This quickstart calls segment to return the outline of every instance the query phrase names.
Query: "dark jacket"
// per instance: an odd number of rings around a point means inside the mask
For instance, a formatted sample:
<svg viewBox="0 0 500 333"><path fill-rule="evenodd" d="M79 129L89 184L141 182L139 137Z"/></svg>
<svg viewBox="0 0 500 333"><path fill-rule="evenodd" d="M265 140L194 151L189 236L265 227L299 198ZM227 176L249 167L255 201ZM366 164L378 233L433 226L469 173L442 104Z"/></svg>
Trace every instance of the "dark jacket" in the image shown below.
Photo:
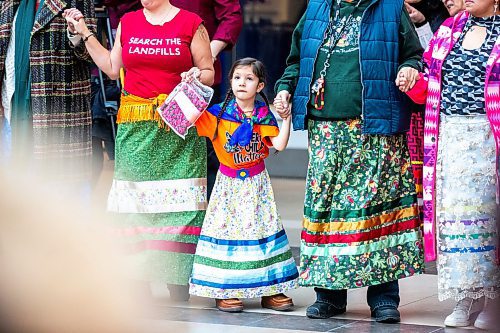
<svg viewBox="0 0 500 333"><path fill-rule="evenodd" d="M410 123L410 111L406 104L407 98L401 93L394 83L398 71L401 67L408 66L420 69L420 61L422 52L417 35L413 28L404 34L400 33L401 16L403 12L403 0L373 0L365 11L361 22L360 33L360 66L363 89L362 102L363 132L367 134L377 134L390 135L407 131ZM306 128L307 106L310 96L311 80L318 51L324 37L331 11L331 0L311 0L304 16L294 32L293 41L301 43L296 48L295 53L291 53L287 61L288 66L284 74L277 84L277 91L286 89L293 93L292 111L293 117L293 125L295 130L302 130Z"/></svg>

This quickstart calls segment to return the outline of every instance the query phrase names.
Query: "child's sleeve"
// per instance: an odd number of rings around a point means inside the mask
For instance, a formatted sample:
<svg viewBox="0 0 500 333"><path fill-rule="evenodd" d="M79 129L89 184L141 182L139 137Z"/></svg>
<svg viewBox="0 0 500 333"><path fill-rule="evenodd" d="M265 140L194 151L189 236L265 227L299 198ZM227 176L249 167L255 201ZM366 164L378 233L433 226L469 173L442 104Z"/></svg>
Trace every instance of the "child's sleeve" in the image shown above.
<svg viewBox="0 0 500 333"><path fill-rule="evenodd" d="M211 138L213 135L215 130L216 118L217 117L213 116L209 110L205 110L198 119L195 124L197 131L199 136L202 136Z"/></svg>
<svg viewBox="0 0 500 333"><path fill-rule="evenodd" d="M261 125L259 128L259 133L261 136L263 141L268 147L272 147L273 145L270 139L272 137L276 137L279 133L279 129L277 126L267 125Z"/></svg>
<svg viewBox="0 0 500 333"><path fill-rule="evenodd" d="M258 131L261 136L264 143L269 147L274 147L270 139L271 137L275 137L279 135L279 130L278 123L273 113L267 108L262 109L265 113L265 119L264 124L259 125Z"/></svg>

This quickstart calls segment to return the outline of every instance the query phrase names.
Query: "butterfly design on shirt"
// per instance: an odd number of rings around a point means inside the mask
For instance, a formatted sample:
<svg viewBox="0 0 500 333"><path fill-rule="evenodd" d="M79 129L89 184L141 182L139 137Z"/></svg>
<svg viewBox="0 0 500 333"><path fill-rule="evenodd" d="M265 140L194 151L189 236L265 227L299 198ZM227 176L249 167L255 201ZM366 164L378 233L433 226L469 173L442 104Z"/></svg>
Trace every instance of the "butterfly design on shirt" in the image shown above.
<svg viewBox="0 0 500 333"><path fill-rule="evenodd" d="M241 151L241 147L238 145L230 145L229 143L232 137L232 135L228 132L226 132L226 138L227 142L224 144L224 148L226 152L231 153L237 153Z"/></svg>

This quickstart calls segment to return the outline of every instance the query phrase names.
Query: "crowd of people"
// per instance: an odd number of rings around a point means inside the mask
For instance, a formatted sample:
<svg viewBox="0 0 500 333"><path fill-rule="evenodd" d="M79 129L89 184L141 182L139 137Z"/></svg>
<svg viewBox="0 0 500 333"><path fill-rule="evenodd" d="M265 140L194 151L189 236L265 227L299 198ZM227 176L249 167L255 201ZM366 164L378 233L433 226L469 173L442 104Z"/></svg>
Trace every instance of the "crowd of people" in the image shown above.
<svg viewBox="0 0 500 333"><path fill-rule="evenodd" d="M111 13L116 40L111 50L101 44L97 34L93 2L86 0L31 0L7 0L0 2L1 162L5 165L21 158L28 172L48 169L51 180L81 194L89 191L91 153L90 66L91 62L113 80L122 77L123 83L117 119L114 178L107 202L116 236L123 241L131 269L129 277L143 293L149 293L149 282L166 283L173 301L188 301L190 294L214 299L218 310L237 313L245 309L241 299L260 297L262 307L279 311L292 310L294 301L284 293L299 287L315 287L316 301L306 309L307 318L324 319L346 312L348 289L367 287L367 302L375 322L399 323L399 280L425 272L425 262L437 261L439 300L453 299L458 303L443 324L454 327L473 326L484 329L495 327L500 306L500 258L497 210L499 190L498 147L500 143L500 11L498 0L311 0L294 31L285 71L275 86L274 108L281 119L281 129L263 90L267 83L264 63L252 58L237 59L228 73L228 92L221 92L222 73L219 54L235 45L243 23L240 3L236 0L164 0L104 1ZM271 182L264 162L273 146L278 152L286 148L291 129L308 131L308 160L299 266L298 270L275 204ZM196 81L215 88L214 100L183 139L167 127L156 110L179 83Z"/></svg>

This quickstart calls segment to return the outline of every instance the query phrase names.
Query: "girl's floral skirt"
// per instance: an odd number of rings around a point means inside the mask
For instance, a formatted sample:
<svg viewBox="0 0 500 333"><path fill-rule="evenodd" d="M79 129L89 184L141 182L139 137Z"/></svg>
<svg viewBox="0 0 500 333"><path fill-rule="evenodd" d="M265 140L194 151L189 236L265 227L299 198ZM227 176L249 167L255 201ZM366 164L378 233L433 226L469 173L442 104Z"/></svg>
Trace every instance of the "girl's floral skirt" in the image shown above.
<svg viewBox="0 0 500 333"><path fill-rule="evenodd" d="M440 301L453 297L457 301L466 297L479 298L483 296L494 298L499 296L500 278L498 260L498 231L496 221L496 192L495 141L486 115L462 116L442 116L440 123L438 154L436 170L436 194L438 262L438 288Z"/></svg>
<svg viewBox="0 0 500 333"><path fill-rule="evenodd" d="M232 298L251 298L278 294L297 287L298 271L290 250L287 238L278 214L268 173L265 170L254 176L243 179L228 177L219 171L206 214L196 253L190 287L190 293L198 296L223 299Z"/></svg>
<svg viewBox="0 0 500 333"><path fill-rule="evenodd" d="M360 119L341 121L309 121L308 127L309 141L309 158L301 246L300 285L320 287L335 290L362 287L384 283L422 273L423 258L422 235L412 170L405 134L389 136L375 135L362 135Z"/></svg>

